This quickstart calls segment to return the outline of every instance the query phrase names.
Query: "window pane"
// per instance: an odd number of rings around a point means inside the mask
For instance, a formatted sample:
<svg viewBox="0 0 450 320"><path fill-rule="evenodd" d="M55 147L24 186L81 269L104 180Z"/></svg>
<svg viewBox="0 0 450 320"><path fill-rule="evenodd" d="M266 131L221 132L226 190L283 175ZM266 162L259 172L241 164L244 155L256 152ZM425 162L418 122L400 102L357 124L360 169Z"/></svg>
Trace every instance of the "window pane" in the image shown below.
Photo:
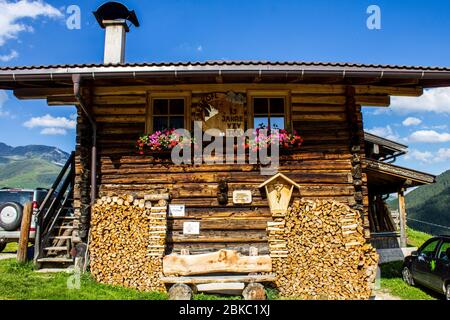
<svg viewBox="0 0 450 320"><path fill-rule="evenodd" d="M271 98L270 101L270 113L273 114L284 114L284 106L285 106L283 98Z"/></svg>
<svg viewBox="0 0 450 320"><path fill-rule="evenodd" d="M268 105L268 99L266 98L256 98L252 101L254 101L254 114L265 115L267 115L269 110Z"/></svg>
<svg viewBox="0 0 450 320"><path fill-rule="evenodd" d="M430 258L432 257L439 242L439 240L435 240L427 245L421 250L420 254L426 257Z"/></svg>
<svg viewBox="0 0 450 320"><path fill-rule="evenodd" d="M153 113L156 115L168 115L169 112L168 107L168 102L170 102L166 99L157 99L153 100Z"/></svg>
<svg viewBox="0 0 450 320"><path fill-rule="evenodd" d="M171 116L169 122L169 128L172 129L179 129L184 128L184 118L180 116L181 117L175 116Z"/></svg>
<svg viewBox="0 0 450 320"><path fill-rule="evenodd" d="M450 261L450 256L447 255L447 252L448 250L450 254L450 242L444 242L441 246L438 256L439 259L447 261Z"/></svg>
<svg viewBox="0 0 450 320"><path fill-rule="evenodd" d="M170 100L170 114L174 115L184 115L184 99L174 99Z"/></svg>
<svg viewBox="0 0 450 320"><path fill-rule="evenodd" d="M255 117L254 120L254 128L252 129L264 128L268 128L268 117Z"/></svg>
<svg viewBox="0 0 450 320"><path fill-rule="evenodd" d="M168 117L160 116L155 116L153 119L153 130L156 131L162 131L160 130L168 129Z"/></svg>
<svg viewBox="0 0 450 320"><path fill-rule="evenodd" d="M271 129L283 129L285 128L285 124L284 117L271 117L270 119L270 123Z"/></svg>

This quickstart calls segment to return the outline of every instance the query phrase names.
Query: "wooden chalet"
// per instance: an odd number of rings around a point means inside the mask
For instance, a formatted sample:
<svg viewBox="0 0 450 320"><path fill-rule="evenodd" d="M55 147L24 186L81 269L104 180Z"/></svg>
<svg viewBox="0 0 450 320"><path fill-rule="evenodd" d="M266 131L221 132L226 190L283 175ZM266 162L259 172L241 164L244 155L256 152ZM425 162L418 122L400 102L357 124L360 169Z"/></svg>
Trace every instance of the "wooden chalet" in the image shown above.
<svg viewBox="0 0 450 320"><path fill-rule="evenodd" d="M261 254L269 253L267 223L273 219L264 189L258 187L271 177L260 174L260 164L210 164L175 165L166 157L156 154L138 154L135 141L142 135L167 127L181 127L192 131L194 120L206 124L202 102L231 93L245 97L237 112L241 117L224 123L247 129L262 121L275 123L291 131L296 130L305 141L297 151L281 152L278 171L298 185L293 191L293 197L299 199L331 199L357 210L362 218L365 237L377 247L392 247L401 233L401 245L405 245L406 214L403 195L407 188L434 182L434 176L391 164L395 158L407 152L406 146L364 132L362 107L389 107L392 96L420 97L425 89L450 86L450 69L434 67L312 62L248 61L162 62L126 63L123 59L123 41L107 42L112 37L124 37L129 30L124 19L102 21L106 32L105 63L64 65L5 67L0 68L0 89L11 90L18 99L45 99L50 106L74 105L77 111L76 148L73 158L52 188L68 192L59 193L64 203L73 205L74 215L67 215L65 224L55 221L59 207L48 202L42 208L40 238L37 243L36 262L71 262L72 258L66 254L75 246L82 255L89 238L91 207L95 200L122 194L144 195L167 194L168 204L183 206L183 216L168 216L165 254L187 252L194 254L229 249L248 254L253 247ZM385 194L399 194L401 230L397 230L384 206ZM183 233L183 224L186 220L200 222L200 234ZM248 203L233 202L233 191L246 190L252 196Z"/></svg>

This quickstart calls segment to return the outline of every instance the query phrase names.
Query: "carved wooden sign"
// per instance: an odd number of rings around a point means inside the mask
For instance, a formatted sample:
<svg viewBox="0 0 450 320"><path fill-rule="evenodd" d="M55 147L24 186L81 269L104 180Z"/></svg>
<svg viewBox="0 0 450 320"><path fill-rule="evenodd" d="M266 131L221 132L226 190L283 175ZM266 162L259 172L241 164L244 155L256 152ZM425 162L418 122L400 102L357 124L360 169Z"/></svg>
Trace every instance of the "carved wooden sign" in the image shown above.
<svg viewBox="0 0 450 320"><path fill-rule="evenodd" d="M248 204L252 203L252 194L250 190L237 190L233 191L233 203L236 204Z"/></svg>
<svg viewBox="0 0 450 320"><path fill-rule="evenodd" d="M294 187L300 189L299 185L284 175L279 173L274 176L259 186L260 189L264 187L269 202L269 206L272 214L286 214L292 195Z"/></svg>
<svg viewBox="0 0 450 320"><path fill-rule="evenodd" d="M244 104L246 100L242 94L237 94L233 92L229 92L227 93L210 93L202 97L199 104L203 114L203 126L204 130L211 130L211 135L215 136L228 135L230 136L238 134L244 131L245 126L244 117Z"/></svg>

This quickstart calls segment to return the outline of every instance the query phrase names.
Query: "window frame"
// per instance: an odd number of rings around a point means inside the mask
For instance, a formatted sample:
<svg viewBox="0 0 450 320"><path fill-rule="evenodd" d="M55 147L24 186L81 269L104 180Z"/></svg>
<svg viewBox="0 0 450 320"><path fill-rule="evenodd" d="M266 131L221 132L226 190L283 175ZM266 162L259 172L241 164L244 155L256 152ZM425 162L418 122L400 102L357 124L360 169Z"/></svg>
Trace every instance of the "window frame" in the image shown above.
<svg viewBox="0 0 450 320"><path fill-rule="evenodd" d="M261 91L253 90L251 91L247 91L247 129L251 128L255 129L254 126L254 121L255 117L254 110L254 98L263 98L267 99L278 98L284 98L284 128L289 131L292 131L293 125L291 119L291 96L290 91L271 90L267 90ZM269 110L269 117L270 115L270 108Z"/></svg>
<svg viewBox="0 0 450 320"><path fill-rule="evenodd" d="M145 129L147 134L154 133L153 122L155 116L154 111L154 100L173 100L180 99L184 100L184 129L191 130L191 92L148 92L147 95L146 118ZM168 116L170 117L170 113Z"/></svg>

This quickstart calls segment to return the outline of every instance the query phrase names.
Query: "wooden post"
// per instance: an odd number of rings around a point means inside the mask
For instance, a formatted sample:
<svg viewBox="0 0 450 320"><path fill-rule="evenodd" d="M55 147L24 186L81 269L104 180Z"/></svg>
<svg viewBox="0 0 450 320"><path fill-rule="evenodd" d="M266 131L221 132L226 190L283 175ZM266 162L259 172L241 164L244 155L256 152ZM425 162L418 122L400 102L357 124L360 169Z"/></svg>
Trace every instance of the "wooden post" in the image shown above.
<svg viewBox="0 0 450 320"><path fill-rule="evenodd" d="M17 254L17 260L20 264L26 262L27 258L27 254L29 239L29 233L31 224L32 214L33 210L31 202L27 202L24 207L21 225L19 242Z"/></svg>
<svg viewBox="0 0 450 320"><path fill-rule="evenodd" d="M404 193L404 188L401 188L398 193L399 214L400 222L400 246L404 249L407 245L407 236L406 211Z"/></svg>

